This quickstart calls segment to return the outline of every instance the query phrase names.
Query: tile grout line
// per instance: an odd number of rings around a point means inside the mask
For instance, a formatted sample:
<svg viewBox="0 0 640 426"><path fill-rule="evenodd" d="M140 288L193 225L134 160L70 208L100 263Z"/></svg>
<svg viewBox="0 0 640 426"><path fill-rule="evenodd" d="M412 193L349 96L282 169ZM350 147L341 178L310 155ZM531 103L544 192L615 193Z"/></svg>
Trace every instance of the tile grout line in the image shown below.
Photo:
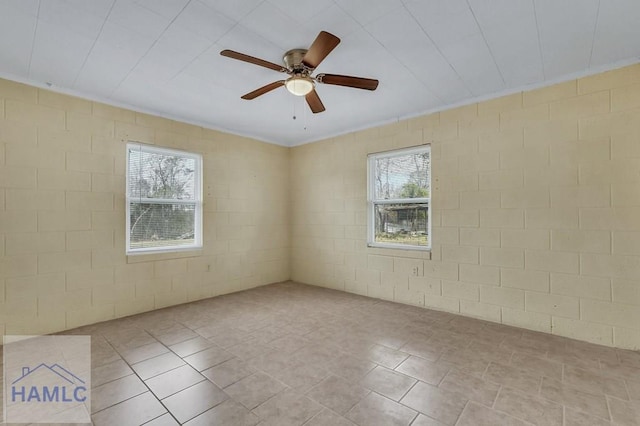
<svg viewBox="0 0 640 426"><path fill-rule="evenodd" d="M91 416L102 412L118 405L122 403L130 400L144 394L148 392L159 402L168 413L171 413L164 405L160 399L158 399L151 389L146 383L131 366L127 360L123 358L119 351L115 348L111 342L103 335L105 341L118 355L123 362L130 368L132 373L127 375L104 383L100 386L110 383L112 383L125 377L136 376L144 385L147 389L147 391L138 394L125 399L114 404L104 408L91 414ZM111 364L114 362L118 362L118 360L108 363L103 365ZM156 419L158 417L153 417L155 418L148 421ZM161 416L165 414L166 413L162 413ZM151 359L156 357L152 357Z"/></svg>

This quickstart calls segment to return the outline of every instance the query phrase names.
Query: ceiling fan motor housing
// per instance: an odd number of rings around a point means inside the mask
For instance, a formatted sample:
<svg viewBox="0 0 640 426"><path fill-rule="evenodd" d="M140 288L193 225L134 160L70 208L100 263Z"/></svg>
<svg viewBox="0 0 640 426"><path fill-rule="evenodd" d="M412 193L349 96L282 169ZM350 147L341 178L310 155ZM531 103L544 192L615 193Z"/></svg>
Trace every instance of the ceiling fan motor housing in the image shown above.
<svg viewBox="0 0 640 426"><path fill-rule="evenodd" d="M307 52L307 49L291 49L284 54L283 59L284 64L287 68L295 73L303 73L306 68L302 63L303 58Z"/></svg>

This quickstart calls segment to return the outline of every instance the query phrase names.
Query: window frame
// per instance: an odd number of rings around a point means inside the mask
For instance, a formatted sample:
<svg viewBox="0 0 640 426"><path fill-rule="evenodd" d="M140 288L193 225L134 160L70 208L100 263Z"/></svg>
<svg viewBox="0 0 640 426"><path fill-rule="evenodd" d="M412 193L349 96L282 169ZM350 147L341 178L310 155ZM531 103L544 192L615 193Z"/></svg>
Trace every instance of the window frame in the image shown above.
<svg viewBox="0 0 640 426"><path fill-rule="evenodd" d="M375 160L382 158L389 158L427 152L429 155L429 161L431 161L431 144L425 144L408 148L403 148L368 154L367 159L367 247L421 251L430 252L432 245L431 195L431 166L427 177L429 185L429 197L417 198L375 199L375 189L376 173ZM395 243L375 242L375 211L376 205L383 205L385 204L426 204L427 208L427 245L423 246Z"/></svg>
<svg viewBox="0 0 640 426"><path fill-rule="evenodd" d="M129 141L126 146L125 182L126 238L125 242L126 250L126 255L144 255L160 253L183 252L188 251L201 250L203 246L203 228L202 224L203 210L203 178L202 155L198 153L156 146L133 141ZM194 195L195 199L187 200L156 198L150 198L132 197L130 194L129 177L130 173L130 153L132 149L139 149L145 152L167 155L178 156L195 160ZM195 204L194 231L194 243L189 245L154 247L135 249L131 249L131 202L143 204L186 204L191 205Z"/></svg>

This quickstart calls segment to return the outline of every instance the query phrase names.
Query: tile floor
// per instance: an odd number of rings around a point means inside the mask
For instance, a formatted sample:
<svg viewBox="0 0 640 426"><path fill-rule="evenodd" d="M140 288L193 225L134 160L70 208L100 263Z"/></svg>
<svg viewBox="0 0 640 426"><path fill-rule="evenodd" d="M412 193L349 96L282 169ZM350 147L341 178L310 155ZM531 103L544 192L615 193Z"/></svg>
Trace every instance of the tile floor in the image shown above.
<svg viewBox="0 0 640 426"><path fill-rule="evenodd" d="M97 425L278 425L334 426L417 425L567 425L640 425L640 353L624 351L429 310L288 282L223 296L73 330L64 334L92 334L93 421Z"/></svg>

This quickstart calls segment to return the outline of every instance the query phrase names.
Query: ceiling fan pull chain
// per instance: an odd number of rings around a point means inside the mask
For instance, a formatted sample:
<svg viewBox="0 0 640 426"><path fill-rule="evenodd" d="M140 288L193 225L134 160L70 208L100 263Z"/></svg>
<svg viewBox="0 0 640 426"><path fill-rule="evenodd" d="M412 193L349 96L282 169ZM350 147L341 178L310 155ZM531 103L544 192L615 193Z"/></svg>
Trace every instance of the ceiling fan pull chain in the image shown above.
<svg viewBox="0 0 640 426"><path fill-rule="evenodd" d="M295 120L297 119L296 114L296 99L294 98L293 100L292 98L293 115L293 120Z"/></svg>
<svg viewBox="0 0 640 426"><path fill-rule="evenodd" d="M307 109L306 107L305 109L303 105L303 129L305 132L307 129Z"/></svg>

